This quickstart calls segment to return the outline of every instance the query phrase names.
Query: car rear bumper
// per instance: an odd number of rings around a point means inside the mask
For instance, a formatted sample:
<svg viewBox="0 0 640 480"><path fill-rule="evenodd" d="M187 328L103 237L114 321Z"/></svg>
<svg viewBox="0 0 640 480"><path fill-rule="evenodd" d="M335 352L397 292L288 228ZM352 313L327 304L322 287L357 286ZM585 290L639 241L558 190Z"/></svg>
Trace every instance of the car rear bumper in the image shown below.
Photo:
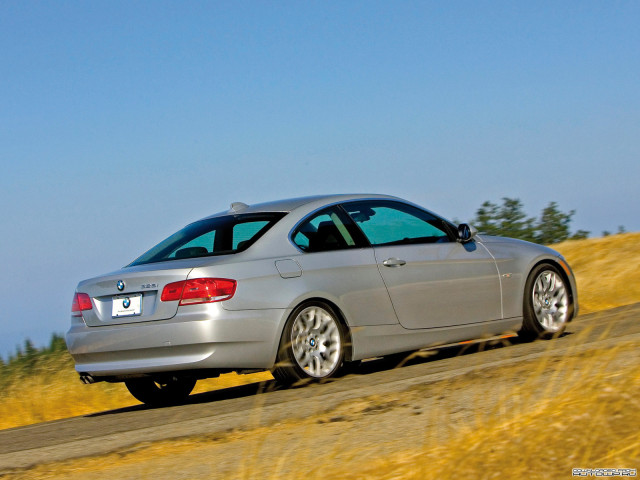
<svg viewBox="0 0 640 480"><path fill-rule="evenodd" d="M89 327L79 318L73 318L71 327L66 336L67 346L76 364L76 371L96 377L116 377L120 375L130 375L200 369L213 369L230 370L261 368L270 369L275 361L281 333L288 311L283 309L228 311L215 304L180 309L175 318L169 320Z"/></svg>

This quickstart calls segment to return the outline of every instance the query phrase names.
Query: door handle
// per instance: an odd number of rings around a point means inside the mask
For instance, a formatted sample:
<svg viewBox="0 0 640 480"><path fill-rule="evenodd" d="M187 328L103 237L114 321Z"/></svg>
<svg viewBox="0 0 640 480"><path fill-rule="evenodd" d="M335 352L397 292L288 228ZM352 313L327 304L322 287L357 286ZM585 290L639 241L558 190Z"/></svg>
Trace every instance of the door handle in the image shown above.
<svg viewBox="0 0 640 480"><path fill-rule="evenodd" d="M406 264L406 261L393 257L382 262L384 266L391 267L398 267L402 266Z"/></svg>

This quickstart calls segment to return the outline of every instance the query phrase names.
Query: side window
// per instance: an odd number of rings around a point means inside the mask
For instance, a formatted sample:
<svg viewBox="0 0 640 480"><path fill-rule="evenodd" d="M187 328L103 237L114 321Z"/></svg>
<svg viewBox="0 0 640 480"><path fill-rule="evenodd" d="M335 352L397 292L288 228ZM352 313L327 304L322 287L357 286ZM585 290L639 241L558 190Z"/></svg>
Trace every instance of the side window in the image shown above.
<svg viewBox="0 0 640 480"><path fill-rule="evenodd" d="M332 207L319 212L299 226L294 232L292 236L293 242L301 249L306 252L319 252L357 247L358 242L357 231L347 217L335 207Z"/></svg>
<svg viewBox="0 0 640 480"><path fill-rule="evenodd" d="M446 242L450 241L445 229L443 221L427 212L412 206L395 202L374 201L350 203L343 206L362 230L373 246Z"/></svg>

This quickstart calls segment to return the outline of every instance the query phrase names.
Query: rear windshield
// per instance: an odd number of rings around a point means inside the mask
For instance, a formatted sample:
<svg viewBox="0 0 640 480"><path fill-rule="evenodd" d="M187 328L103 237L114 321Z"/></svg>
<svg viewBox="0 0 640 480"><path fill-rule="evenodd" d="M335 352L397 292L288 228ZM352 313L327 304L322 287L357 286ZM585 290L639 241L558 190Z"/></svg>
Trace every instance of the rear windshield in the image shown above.
<svg viewBox="0 0 640 480"><path fill-rule="evenodd" d="M191 224L174 234L145 253L128 266L132 266L181 259L232 254L246 250L280 219L285 215L285 213L275 212L273 213L247 214L231 215L201 220Z"/></svg>

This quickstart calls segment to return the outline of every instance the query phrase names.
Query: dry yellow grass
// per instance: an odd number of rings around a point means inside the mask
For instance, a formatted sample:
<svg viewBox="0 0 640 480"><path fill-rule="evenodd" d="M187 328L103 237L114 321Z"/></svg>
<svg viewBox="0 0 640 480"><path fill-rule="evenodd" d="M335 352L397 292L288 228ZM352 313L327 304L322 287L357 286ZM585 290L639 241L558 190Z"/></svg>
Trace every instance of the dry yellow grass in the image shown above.
<svg viewBox="0 0 640 480"><path fill-rule="evenodd" d="M626 233L599 238L569 241L551 246L564 255L574 271L578 284L580 310L582 314L640 302L640 233Z"/></svg>
<svg viewBox="0 0 640 480"><path fill-rule="evenodd" d="M614 371L606 366L625 355L624 348L591 353L592 359L580 373L572 378L555 393L551 387L543 397L534 397L528 393L528 385L510 391L508 395L519 399L520 407L506 414L480 417L472 424L466 425L446 444L414 449L379 460L371 465L363 462L362 468L355 472L351 469L348 475L351 479L417 479L472 478L476 479L509 478L546 479L571 477L573 468L623 468L636 469L640 460L640 400L640 371L636 365L628 365ZM563 366L556 364L555 369L560 370ZM638 344L628 346L637 350Z"/></svg>
<svg viewBox="0 0 640 480"><path fill-rule="evenodd" d="M6 390L0 393L0 429L4 429L14 427L131 406L138 403L129 393L123 383L113 384L103 382L88 386L79 381L70 356L66 354L52 359L42 372L36 375L25 375L12 383ZM197 393L273 379L269 372L247 375L227 374L215 379L199 381L194 392Z"/></svg>
<svg viewBox="0 0 640 480"><path fill-rule="evenodd" d="M127 391L120 385L103 383L94 385L98 388L88 388L79 382L71 358L67 355L53 357L38 375L25 374L15 379L4 391L0 392L0 429L24 425L101 411L131 405L131 398Z"/></svg>

